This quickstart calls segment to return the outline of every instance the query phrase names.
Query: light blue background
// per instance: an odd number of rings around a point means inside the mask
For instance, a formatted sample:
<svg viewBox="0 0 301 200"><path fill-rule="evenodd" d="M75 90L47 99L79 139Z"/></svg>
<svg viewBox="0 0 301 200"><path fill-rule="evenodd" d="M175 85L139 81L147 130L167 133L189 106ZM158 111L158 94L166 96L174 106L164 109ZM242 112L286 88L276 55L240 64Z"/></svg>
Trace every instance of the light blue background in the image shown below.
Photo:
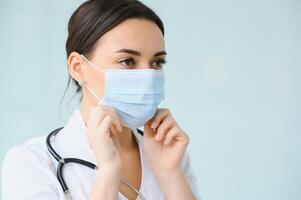
<svg viewBox="0 0 301 200"><path fill-rule="evenodd" d="M168 53L167 76L167 98L162 106L169 107L180 125L188 132L191 138L190 149L193 167L198 179L199 191L204 200L301 200L301 168L300 105L301 97L300 93L301 79L300 24L301 3L297 0L232 0L228 1L218 0L193 0L189 1L159 0L146 0L146 4L155 9L162 18L166 27L166 44ZM0 125L1 131L0 162L1 166L6 151L12 146L36 136L42 135L59 126L63 125L76 105L76 100L67 105L74 92L71 88L61 108L62 118L60 117L58 105L67 82L67 70L65 48L67 22L71 14L81 1L0 0Z"/></svg>

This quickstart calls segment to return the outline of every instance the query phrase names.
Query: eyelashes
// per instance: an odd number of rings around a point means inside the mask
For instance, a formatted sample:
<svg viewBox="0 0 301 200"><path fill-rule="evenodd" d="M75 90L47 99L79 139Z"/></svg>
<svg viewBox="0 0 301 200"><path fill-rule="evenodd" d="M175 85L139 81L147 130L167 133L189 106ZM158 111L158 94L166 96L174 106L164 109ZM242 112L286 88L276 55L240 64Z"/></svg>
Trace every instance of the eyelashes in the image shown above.
<svg viewBox="0 0 301 200"><path fill-rule="evenodd" d="M120 60L122 61L118 61L118 63L123 64L121 65L132 66L136 64L136 60L135 62L134 58L127 58L125 59Z"/></svg>
<svg viewBox="0 0 301 200"><path fill-rule="evenodd" d="M132 57L128 57L130 58L126 58L119 61L117 62L127 68L135 68L136 63L137 64L136 60ZM152 68L157 69L162 69L163 65L165 65L167 62L165 58L160 58L156 59L150 64Z"/></svg>
<svg viewBox="0 0 301 200"><path fill-rule="evenodd" d="M160 58L161 59L157 59L157 60L153 62L156 63L156 67L160 68L160 70L163 66L164 65L167 63L166 59Z"/></svg>

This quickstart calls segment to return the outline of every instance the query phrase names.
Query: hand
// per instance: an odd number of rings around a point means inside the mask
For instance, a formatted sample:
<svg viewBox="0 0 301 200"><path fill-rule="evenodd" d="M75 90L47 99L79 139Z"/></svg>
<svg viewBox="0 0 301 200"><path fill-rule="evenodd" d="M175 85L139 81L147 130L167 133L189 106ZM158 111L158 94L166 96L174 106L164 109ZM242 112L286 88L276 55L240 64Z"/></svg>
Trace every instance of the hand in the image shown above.
<svg viewBox="0 0 301 200"><path fill-rule="evenodd" d="M184 173L180 165L186 149L189 142L189 138L187 134L181 129L179 127L168 109L158 109L156 114L149 122L145 124L144 129L144 151L147 159L150 164L161 190L162 190L166 199L180 200L184 199L195 200L195 198L187 181Z"/></svg>
<svg viewBox="0 0 301 200"><path fill-rule="evenodd" d="M117 130L121 133L122 129L121 120L120 120L117 112L112 108L108 106L103 106L97 105L96 107L92 107L90 110L87 125L87 129L86 131L91 148L95 156L98 168L101 168L101 172L108 170L112 173L112 170L119 172L121 168L120 145L116 137L113 133Z"/></svg>
<svg viewBox="0 0 301 200"><path fill-rule="evenodd" d="M180 164L185 152L187 146L189 142L189 138L187 134L179 127L168 109L158 109L156 114L150 121L145 124L144 129L144 149L147 159L156 174L157 173L162 174L162 172L167 173L172 172L180 168Z"/></svg>

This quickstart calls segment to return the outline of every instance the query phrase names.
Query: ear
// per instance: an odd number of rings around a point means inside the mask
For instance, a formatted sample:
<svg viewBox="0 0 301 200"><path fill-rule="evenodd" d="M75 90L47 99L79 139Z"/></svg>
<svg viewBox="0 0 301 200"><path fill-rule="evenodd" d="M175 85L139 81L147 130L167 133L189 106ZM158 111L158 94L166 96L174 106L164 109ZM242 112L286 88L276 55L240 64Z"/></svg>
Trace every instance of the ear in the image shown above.
<svg viewBox="0 0 301 200"><path fill-rule="evenodd" d="M82 58L79 53L75 52L73 52L69 55L68 60L68 66L69 72L72 78L79 82L80 81L84 79L85 66Z"/></svg>

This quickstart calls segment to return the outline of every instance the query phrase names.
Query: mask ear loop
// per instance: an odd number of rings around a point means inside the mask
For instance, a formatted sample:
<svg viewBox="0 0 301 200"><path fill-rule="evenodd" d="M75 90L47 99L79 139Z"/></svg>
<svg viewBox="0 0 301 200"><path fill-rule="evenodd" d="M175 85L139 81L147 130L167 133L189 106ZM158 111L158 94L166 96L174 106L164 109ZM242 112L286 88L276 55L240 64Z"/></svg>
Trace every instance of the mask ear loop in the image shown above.
<svg viewBox="0 0 301 200"><path fill-rule="evenodd" d="M93 67L99 71L103 72L104 73L105 73L104 70L101 69L91 62L83 55L81 54L80 56Z"/></svg>
<svg viewBox="0 0 301 200"><path fill-rule="evenodd" d="M97 99L97 104L100 105L101 105L101 100L91 88L81 80L79 81L79 85L84 86L88 89L91 94ZM89 63L87 64L91 64L89 65L95 68L95 69L101 72L105 73L104 70L101 69L91 62L82 54L80 56L87 62Z"/></svg>
<svg viewBox="0 0 301 200"><path fill-rule="evenodd" d="M79 80L81 81L78 81L79 85L83 86L81 87L85 86L97 100L101 99L96 95L97 94L92 91L94 90L91 90L91 89L88 85L83 82L83 80Z"/></svg>

